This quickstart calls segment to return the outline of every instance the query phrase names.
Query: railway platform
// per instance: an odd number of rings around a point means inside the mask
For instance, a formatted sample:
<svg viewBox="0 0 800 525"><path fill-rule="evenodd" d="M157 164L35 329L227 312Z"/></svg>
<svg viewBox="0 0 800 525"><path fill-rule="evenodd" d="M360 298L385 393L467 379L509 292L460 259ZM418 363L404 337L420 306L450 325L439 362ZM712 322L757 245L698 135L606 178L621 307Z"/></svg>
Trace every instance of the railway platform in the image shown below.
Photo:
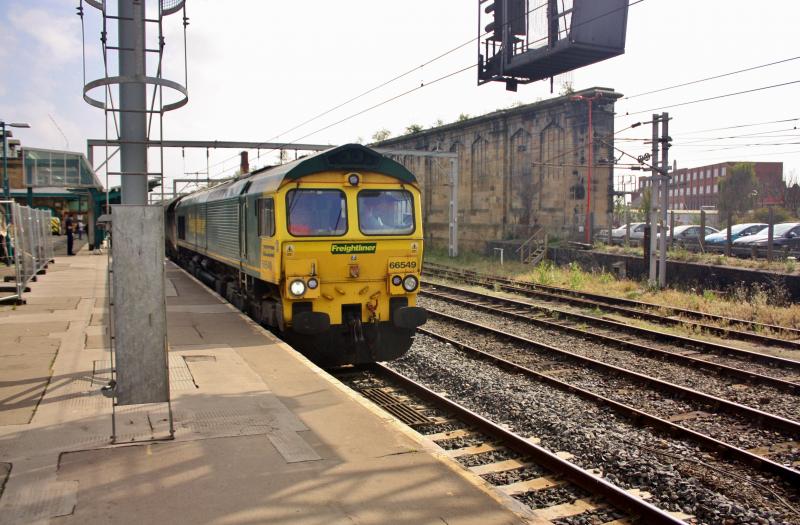
<svg viewBox="0 0 800 525"><path fill-rule="evenodd" d="M109 379L107 283L107 257L82 249L76 257L58 257L26 296L27 305L0 308L0 523L110 523L435 524L504 524L537 522L520 506L467 477L432 445L347 389L175 266L167 262L167 302L170 352L169 356L175 437L168 438L166 404L117 407L117 444L110 443L112 404L99 390Z"/></svg>

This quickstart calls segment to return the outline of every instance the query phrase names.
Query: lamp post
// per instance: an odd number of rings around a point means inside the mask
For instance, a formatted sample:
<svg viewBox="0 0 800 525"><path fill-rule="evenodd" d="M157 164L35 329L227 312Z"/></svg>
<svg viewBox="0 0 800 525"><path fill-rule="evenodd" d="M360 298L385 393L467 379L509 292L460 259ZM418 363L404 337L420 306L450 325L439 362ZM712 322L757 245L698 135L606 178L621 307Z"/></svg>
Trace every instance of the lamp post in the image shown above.
<svg viewBox="0 0 800 525"><path fill-rule="evenodd" d="M596 92L593 96L589 97L581 95L576 95L570 98L577 101L586 101L588 104L588 150L587 190L586 195L587 195L585 225L585 243L591 244L590 218L591 214L591 182L593 166L593 135L592 112L592 105L593 101L598 99L603 96L603 92Z"/></svg>
<svg viewBox="0 0 800 525"><path fill-rule="evenodd" d="M7 127L22 128L30 128L29 123L7 123L4 121L0 120L0 128L2 129L3 143L3 195L5 200L10 200L10 192L7 163L7 142L6 129Z"/></svg>

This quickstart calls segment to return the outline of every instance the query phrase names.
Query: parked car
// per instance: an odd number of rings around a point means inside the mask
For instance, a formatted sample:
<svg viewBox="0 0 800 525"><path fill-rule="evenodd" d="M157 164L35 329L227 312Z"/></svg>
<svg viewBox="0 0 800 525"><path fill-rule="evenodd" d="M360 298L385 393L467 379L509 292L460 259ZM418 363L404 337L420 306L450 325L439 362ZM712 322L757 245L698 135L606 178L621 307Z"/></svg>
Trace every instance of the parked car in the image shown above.
<svg viewBox="0 0 800 525"><path fill-rule="evenodd" d="M716 229L708 226L703 230L700 225L684 225L680 226L676 226L672 233L672 242L680 247L689 244L699 244L699 240L701 235L705 238L707 236L719 232Z"/></svg>
<svg viewBox="0 0 800 525"><path fill-rule="evenodd" d="M737 224L730 227L731 231L731 239L734 241L739 238L755 234L769 225L761 223L744 223L742 224ZM727 241L727 237L728 227L726 229L706 236L704 240L705 244L711 246L724 246Z"/></svg>
<svg viewBox="0 0 800 525"><path fill-rule="evenodd" d="M625 243L626 225L623 225L617 228L612 229L611 234L612 235L611 240L612 244L616 244L620 245ZM638 234L638 240L643 238L644 227L646 223L640 222L630 223L630 233L629 240L635 240L634 234ZM598 234L598 239L602 241L607 241L607 231Z"/></svg>
<svg viewBox="0 0 800 525"><path fill-rule="evenodd" d="M788 247L791 249L800 249L800 223L795 222L777 224L773 226L773 247ZM766 247L768 243L768 227L762 229L758 233L737 239L733 244L740 247Z"/></svg>
<svg viewBox="0 0 800 525"><path fill-rule="evenodd" d="M643 243L645 232L649 227L647 223L638 222L636 223L631 223L629 241L631 245L640 245ZM625 235L625 227L624 225L619 228L612 230L612 243L617 244L623 244ZM662 232L662 227L658 225L658 232ZM669 231L669 227L667 227L665 231ZM617 232L621 232L619 238Z"/></svg>

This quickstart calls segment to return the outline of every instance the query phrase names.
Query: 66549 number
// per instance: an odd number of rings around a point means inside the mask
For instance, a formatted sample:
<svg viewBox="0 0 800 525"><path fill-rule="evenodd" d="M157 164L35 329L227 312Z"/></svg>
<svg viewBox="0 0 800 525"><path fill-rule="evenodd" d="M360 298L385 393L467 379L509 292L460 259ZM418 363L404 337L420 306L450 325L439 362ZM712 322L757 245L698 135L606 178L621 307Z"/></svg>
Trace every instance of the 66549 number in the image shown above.
<svg viewBox="0 0 800 525"><path fill-rule="evenodd" d="M417 269L417 261L395 261L389 263L389 268L392 270L413 269Z"/></svg>

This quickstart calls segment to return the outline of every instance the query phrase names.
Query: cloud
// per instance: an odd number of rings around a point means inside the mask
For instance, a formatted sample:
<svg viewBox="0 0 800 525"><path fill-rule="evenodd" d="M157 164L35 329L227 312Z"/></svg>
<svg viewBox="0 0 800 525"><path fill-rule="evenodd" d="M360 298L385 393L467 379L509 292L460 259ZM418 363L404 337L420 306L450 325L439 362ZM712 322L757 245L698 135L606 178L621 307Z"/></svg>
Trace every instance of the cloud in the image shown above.
<svg viewBox="0 0 800 525"><path fill-rule="evenodd" d="M41 53L37 53L39 58L51 63L55 62L59 63L70 62L80 58L82 45L79 28L76 23L74 16L58 15L43 9L33 8L18 8L8 13L9 21L16 30L33 38L43 48Z"/></svg>

